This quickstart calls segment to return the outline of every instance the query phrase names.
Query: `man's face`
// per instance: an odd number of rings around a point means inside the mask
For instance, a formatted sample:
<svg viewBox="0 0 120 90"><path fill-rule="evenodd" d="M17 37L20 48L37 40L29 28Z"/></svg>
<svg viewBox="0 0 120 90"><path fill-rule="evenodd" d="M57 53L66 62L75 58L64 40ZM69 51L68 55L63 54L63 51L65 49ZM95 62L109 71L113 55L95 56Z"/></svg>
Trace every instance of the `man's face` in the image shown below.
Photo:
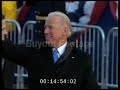
<svg viewBox="0 0 120 90"><path fill-rule="evenodd" d="M4 40L8 32L7 31L7 25L5 21L3 19L2 21L2 40Z"/></svg>
<svg viewBox="0 0 120 90"><path fill-rule="evenodd" d="M61 17L57 16L51 16L53 17L48 17L46 20L45 24L44 28L45 27L44 31L45 37L47 44L49 44L54 47L54 46L59 44L63 41L61 40L64 40L65 32L64 33L65 29L62 24L62 23L61 19L62 21Z"/></svg>

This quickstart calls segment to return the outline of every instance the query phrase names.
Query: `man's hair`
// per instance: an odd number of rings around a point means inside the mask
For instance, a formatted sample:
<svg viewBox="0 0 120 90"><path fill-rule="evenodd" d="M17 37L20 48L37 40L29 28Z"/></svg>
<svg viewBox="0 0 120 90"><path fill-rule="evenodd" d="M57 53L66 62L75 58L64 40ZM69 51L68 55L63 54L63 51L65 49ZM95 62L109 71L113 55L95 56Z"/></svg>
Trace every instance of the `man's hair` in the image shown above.
<svg viewBox="0 0 120 90"><path fill-rule="evenodd" d="M71 24L70 20L67 15L66 15L63 13L59 11L53 11L55 12L51 12L48 14L48 18L50 16L58 16L62 17L62 18L64 25L66 25L67 26L69 31L68 36L68 37L71 36Z"/></svg>

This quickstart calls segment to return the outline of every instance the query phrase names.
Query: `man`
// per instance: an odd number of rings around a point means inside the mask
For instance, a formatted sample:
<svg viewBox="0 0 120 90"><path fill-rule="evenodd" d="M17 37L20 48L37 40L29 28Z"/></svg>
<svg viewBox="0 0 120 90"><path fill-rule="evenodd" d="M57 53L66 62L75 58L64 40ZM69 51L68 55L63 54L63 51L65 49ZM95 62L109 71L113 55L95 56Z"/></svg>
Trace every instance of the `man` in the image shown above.
<svg viewBox="0 0 120 90"><path fill-rule="evenodd" d="M45 43L42 43L40 48L30 47L31 48L22 46L24 45L18 46L13 45L8 39L3 40L2 44L3 48L3 57L8 59L22 66L27 68L28 72L29 84L29 88L58 88L65 89L63 88L69 89L73 88L75 89L84 88L88 88L92 89L94 88L98 88L98 86L93 73L92 68L90 57L90 56L80 50L72 45L70 41L69 42L68 37L70 37L71 33L70 29L71 29L70 21L69 19L64 13L55 11L57 12L53 12L49 13L47 18L45 22L44 28L44 33L46 41ZM11 50L12 52L12 53L10 52Z"/></svg>
<svg viewBox="0 0 120 90"><path fill-rule="evenodd" d="M7 34L7 28L6 30L7 26L6 28L6 22L4 20L4 15L2 15L2 39L3 41ZM1 80L0 84L0 88L4 88L5 87L3 79L3 75L1 75L1 77L0 82ZM0 61L1 62L0 65L1 63L1 68L4 68L2 67L3 65L3 61Z"/></svg>
<svg viewBox="0 0 120 90"><path fill-rule="evenodd" d="M10 61L3 58L2 59L2 71L4 82L5 88L9 88L9 89L13 88L14 80L14 74L16 66L16 64ZM8 36L6 36L8 33L8 28L9 24L6 22L5 21L5 17L2 13L2 37L3 35L2 40L6 37ZM9 69L9 70L8 71L8 69Z"/></svg>

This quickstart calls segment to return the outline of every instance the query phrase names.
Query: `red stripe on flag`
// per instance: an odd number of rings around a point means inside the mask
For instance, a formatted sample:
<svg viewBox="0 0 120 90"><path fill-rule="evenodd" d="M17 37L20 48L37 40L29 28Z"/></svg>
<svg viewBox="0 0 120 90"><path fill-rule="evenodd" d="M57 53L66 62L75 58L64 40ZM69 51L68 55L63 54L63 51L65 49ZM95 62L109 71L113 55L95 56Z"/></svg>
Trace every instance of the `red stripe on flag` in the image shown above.
<svg viewBox="0 0 120 90"><path fill-rule="evenodd" d="M18 22L22 24L23 22L24 24L24 20L27 15L27 14L29 10L30 6L29 6L25 4L24 4L18 16Z"/></svg>
<svg viewBox="0 0 120 90"><path fill-rule="evenodd" d="M116 14L117 7L117 3L116 5L115 1L110 1L110 6L111 12L116 21L118 21Z"/></svg>
<svg viewBox="0 0 120 90"><path fill-rule="evenodd" d="M101 16L104 11L105 8L107 4L107 1L96 1L94 6L90 19L91 17L91 19L88 24L97 24L97 23Z"/></svg>

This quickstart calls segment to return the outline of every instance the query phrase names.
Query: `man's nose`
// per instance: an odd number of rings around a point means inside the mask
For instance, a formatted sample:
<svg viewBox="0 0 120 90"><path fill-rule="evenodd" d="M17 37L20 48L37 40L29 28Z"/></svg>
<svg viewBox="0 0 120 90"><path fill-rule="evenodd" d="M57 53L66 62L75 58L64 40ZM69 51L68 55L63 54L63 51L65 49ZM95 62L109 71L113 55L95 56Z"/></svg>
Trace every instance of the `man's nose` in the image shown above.
<svg viewBox="0 0 120 90"><path fill-rule="evenodd" d="M49 33L49 32L48 28L45 28L44 30L44 34Z"/></svg>

